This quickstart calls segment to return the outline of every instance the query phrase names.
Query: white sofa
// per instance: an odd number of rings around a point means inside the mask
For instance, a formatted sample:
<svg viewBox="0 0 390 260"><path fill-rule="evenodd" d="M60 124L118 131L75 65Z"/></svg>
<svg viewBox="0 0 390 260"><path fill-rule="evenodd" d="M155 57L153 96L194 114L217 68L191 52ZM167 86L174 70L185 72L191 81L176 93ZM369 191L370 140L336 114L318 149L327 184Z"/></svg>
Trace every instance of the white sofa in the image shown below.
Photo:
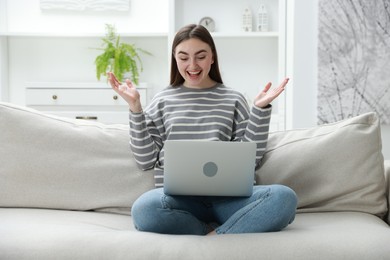
<svg viewBox="0 0 390 260"><path fill-rule="evenodd" d="M214 259L390 259L390 230L387 223L388 199L388 180L384 177L390 174L390 161L384 162L381 152L380 123L374 112L339 122L314 128L271 133L268 146L261 169L255 173L259 183L281 183L289 186L295 190L299 198L298 213L294 222L282 232L252 234L224 235L208 237L184 235L180 236L155 234L135 231L129 214L131 205L138 196L153 187L153 173L138 170L128 146L128 127L124 125L111 126L50 116L33 110L5 103L0 104L0 259Z"/></svg>

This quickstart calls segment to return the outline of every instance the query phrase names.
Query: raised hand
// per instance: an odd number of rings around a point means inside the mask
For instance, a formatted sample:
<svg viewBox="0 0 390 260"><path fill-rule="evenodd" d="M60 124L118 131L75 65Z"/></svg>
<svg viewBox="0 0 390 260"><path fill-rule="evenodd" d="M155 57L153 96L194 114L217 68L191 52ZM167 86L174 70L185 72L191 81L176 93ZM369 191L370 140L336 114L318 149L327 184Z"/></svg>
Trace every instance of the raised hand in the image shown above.
<svg viewBox="0 0 390 260"><path fill-rule="evenodd" d="M120 95L129 105L130 110L135 113L143 111L142 110L142 108L140 100L140 95L138 91L129 79L126 80L125 84L122 84L111 71L107 73L108 77L108 80L110 84L114 91Z"/></svg>
<svg viewBox="0 0 390 260"><path fill-rule="evenodd" d="M254 101L254 105L260 108L264 108L267 106L284 91L285 87L287 84L290 78L286 78L277 88L272 88L271 90L272 83L270 82L266 85L264 89L256 96Z"/></svg>

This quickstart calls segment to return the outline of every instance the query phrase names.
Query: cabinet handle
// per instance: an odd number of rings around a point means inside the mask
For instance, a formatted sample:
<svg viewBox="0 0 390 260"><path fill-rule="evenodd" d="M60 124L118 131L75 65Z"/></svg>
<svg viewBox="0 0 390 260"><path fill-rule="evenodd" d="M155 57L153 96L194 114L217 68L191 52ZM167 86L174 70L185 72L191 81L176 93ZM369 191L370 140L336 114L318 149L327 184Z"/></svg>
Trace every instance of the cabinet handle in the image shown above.
<svg viewBox="0 0 390 260"><path fill-rule="evenodd" d="M78 119L89 120L96 120L99 118L96 116L77 116L74 118Z"/></svg>
<svg viewBox="0 0 390 260"><path fill-rule="evenodd" d="M118 98L117 94L116 96L115 94L113 97L114 100L117 100Z"/></svg>
<svg viewBox="0 0 390 260"><path fill-rule="evenodd" d="M58 96L57 95L53 95L52 98L53 100L57 100L58 98Z"/></svg>

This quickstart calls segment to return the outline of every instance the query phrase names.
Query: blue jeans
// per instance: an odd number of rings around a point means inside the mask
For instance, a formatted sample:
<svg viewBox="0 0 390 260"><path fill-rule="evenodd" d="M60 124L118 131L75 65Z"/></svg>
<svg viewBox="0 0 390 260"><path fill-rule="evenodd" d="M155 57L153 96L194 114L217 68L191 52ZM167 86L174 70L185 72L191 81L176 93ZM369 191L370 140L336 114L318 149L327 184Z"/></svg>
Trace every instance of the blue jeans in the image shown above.
<svg viewBox="0 0 390 260"><path fill-rule="evenodd" d="M216 234L247 233L280 231L294 220L297 204L297 197L294 191L286 186L278 185L269 185L265 186L254 186L253 193L251 197L220 197L198 196L173 196L165 195L162 188L152 190L145 193L136 200L132 207L132 213L134 224L137 230L151 232L169 234L182 234L205 235L215 228Z"/></svg>

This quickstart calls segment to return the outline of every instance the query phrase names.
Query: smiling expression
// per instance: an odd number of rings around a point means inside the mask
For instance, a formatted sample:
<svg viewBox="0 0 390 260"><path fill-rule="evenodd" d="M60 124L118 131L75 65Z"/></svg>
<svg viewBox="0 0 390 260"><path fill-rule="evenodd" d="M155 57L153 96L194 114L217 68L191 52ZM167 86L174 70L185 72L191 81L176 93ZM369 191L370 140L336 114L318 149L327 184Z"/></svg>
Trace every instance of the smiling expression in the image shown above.
<svg viewBox="0 0 390 260"><path fill-rule="evenodd" d="M182 42L178 44L175 50L175 57L177 65L179 72L184 79L184 86L191 88L207 88L211 87L215 85L215 83L209 76L211 66L214 62L212 51L208 44L200 40L195 38L191 38Z"/></svg>

